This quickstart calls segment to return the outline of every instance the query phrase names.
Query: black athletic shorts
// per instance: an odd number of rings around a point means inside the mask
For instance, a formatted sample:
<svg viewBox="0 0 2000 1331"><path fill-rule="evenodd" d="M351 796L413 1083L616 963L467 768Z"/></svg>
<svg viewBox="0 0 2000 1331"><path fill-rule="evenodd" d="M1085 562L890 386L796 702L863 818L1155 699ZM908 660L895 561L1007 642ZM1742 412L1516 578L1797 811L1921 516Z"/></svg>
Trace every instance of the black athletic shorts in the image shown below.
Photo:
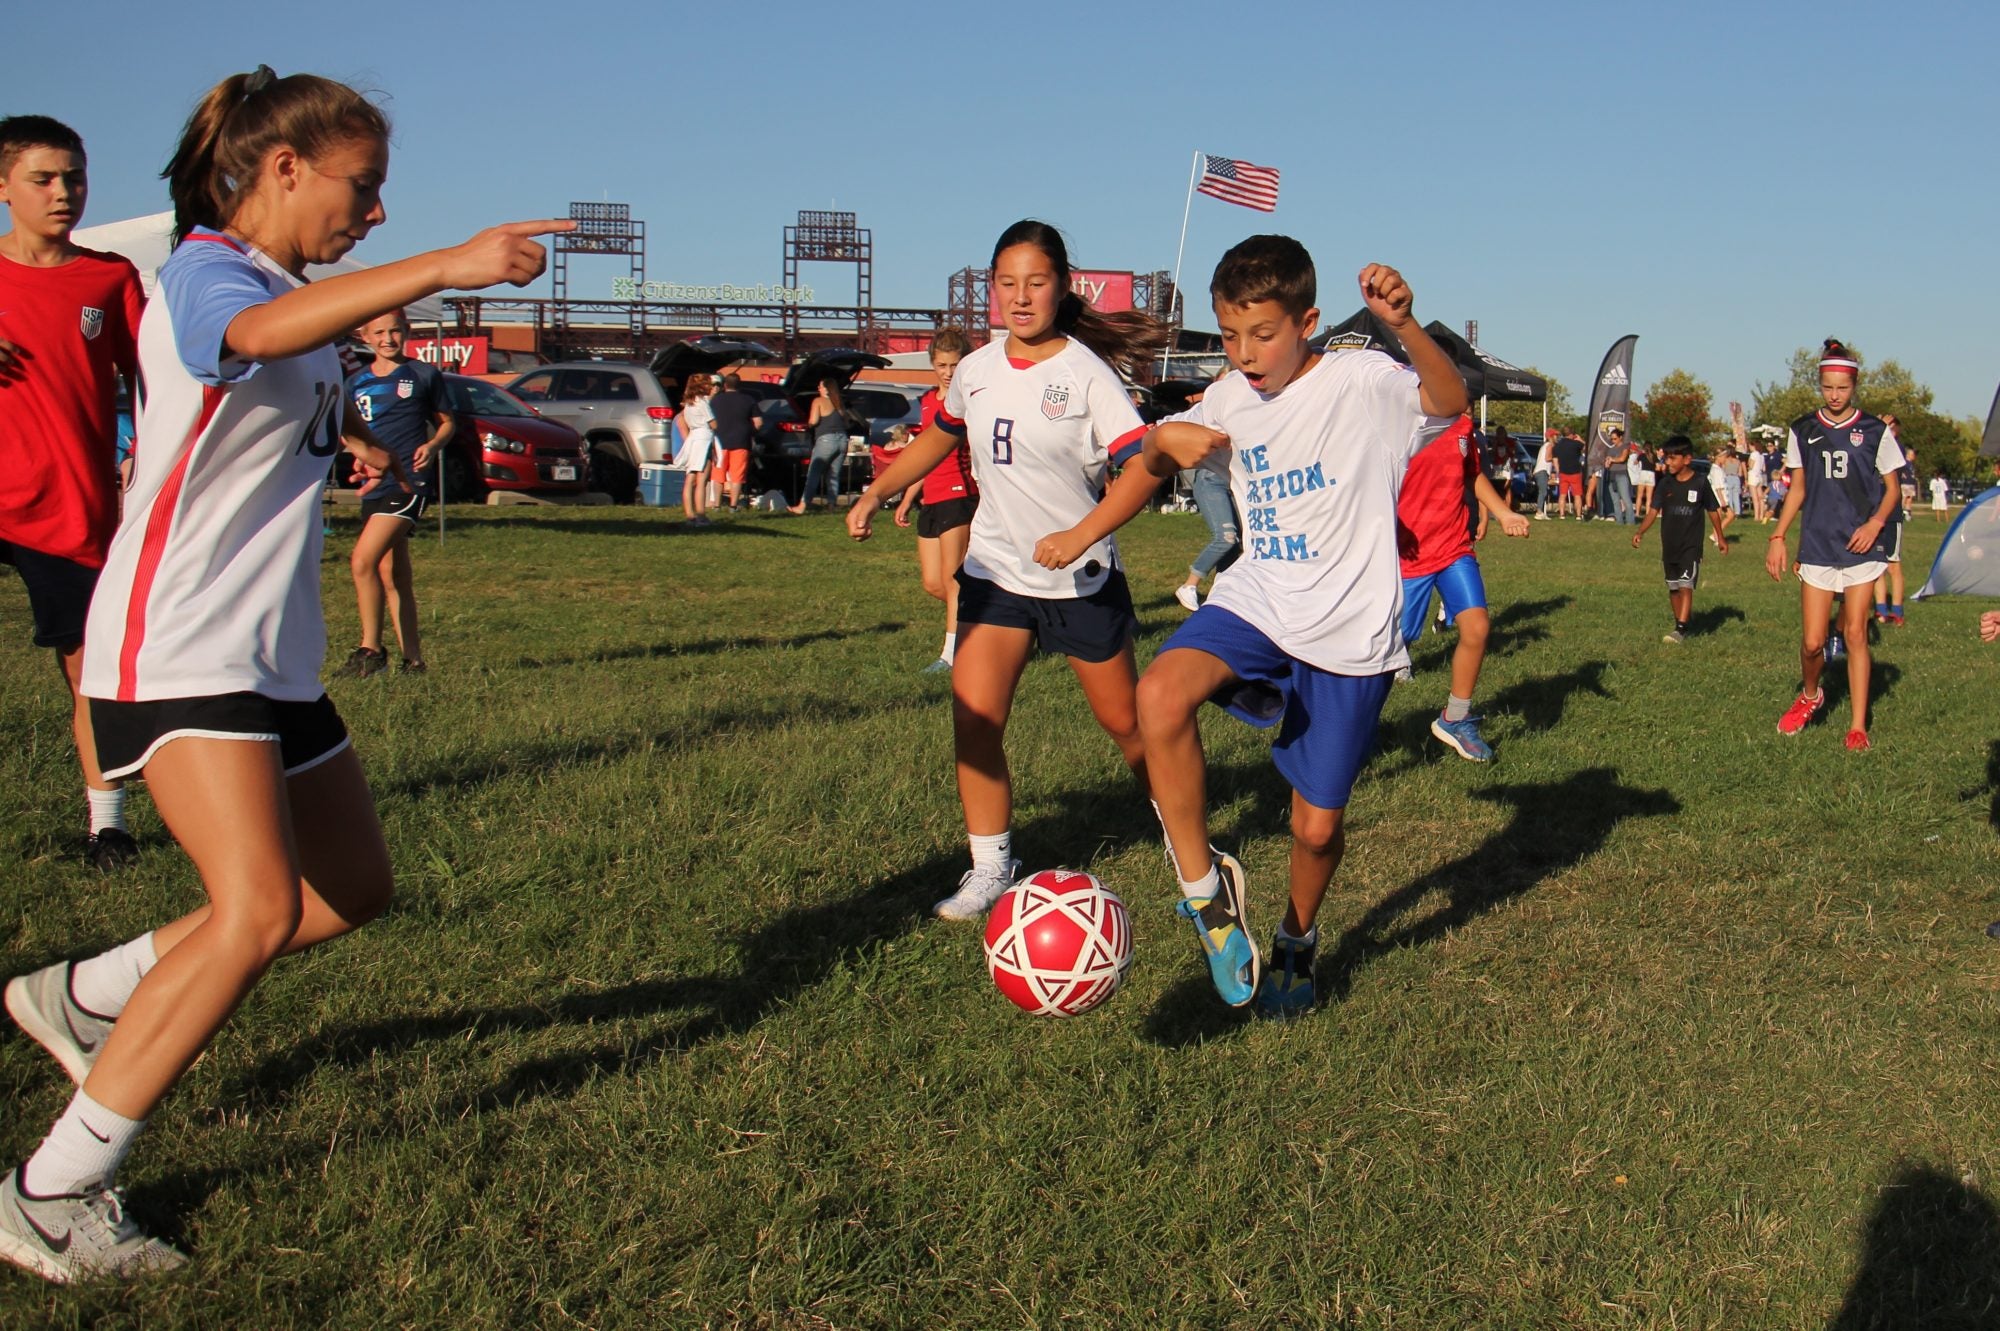
<svg viewBox="0 0 2000 1331"><path fill-rule="evenodd" d="M90 600L101 571L71 560L0 540L0 562L14 564L26 586L34 628L33 645L65 652L82 644Z"/></svg>
<svg viewBox="0 0 2000 1331"><path fill-rule="evenodd" d="M916 526L919 537L934 539L941 537L946 531L969 525L973 520L978 504L976 495L963 498L948 500L935 504L925 504L920 507Z"/></svg>
<svg viewBox="0 0 2000 1331"><path fill-rule="evenodd" d="M391 486L372 492L363 498L361 508L364 522L378 514L405 519L413 525L423 517L431 501L429 497L420 492L401 493Z"/></svg>
<svg viewBox="0 0 2000 1331"><path fill-rule="evenodd" d="M1082 598L1040 598L1016 594L987 579L973 576L961 569L956 576L960 587L958 617L961 647L969 624L979 623L1034 631L1039 648L1090 663L1104 662L1118 655L1135 636L1137 622L1125 575L1115 569L1096 592Z"/></svg>
<svg viewBox="0 0 2000 1331"><path fill-rule="evenodd" d="M331 700L323 694L313 702L278 701L248 691L222 695L150 701L89 700L93 732L101 770L107 778L125 777L141 771L159 748L173 738L192 737L277 741L285 776L295 776L331 758L349 746L349 735Z"/></svg>
<svg viewBox="0 0 2000 1331"><path fill-rule="evenodd" d="M1698 558L1682 560L1664 560L1664 570L1666 585L1669 590L1693 590L1698 586L1700 562Z"/></svg>

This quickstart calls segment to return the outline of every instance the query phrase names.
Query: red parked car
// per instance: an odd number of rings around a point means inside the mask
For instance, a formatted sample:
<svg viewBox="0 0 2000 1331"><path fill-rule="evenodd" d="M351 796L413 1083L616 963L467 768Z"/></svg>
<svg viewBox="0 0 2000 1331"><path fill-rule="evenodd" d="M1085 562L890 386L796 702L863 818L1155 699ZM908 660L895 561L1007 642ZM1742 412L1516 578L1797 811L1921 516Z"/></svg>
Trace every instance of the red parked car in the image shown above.
<svg viewBox="0 0 2000 1331"><path fill-rule="evenodd" d="M588 488L588 458L580 435L569 426L541 416L531 407L498 386L476 378L447 373L444 377L458 424L444 463L447 498L454 500L475 498L485 490L581 492ZM471 459L478 458L476 473Z"/></svg>

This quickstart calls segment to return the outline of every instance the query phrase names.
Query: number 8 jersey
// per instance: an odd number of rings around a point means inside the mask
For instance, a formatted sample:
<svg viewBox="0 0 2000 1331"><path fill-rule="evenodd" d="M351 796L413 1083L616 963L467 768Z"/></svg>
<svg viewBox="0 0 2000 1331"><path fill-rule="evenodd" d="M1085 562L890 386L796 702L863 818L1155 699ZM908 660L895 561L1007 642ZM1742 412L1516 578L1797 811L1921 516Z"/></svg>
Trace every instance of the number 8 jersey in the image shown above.
<svg viewBox="0 0 2000 1331"><path fill-rule="evenodd" d="M1146 428L1113 369L1074 337L1054 356L1043 362L1018 361L1005 355L1005 337L998 337L963 358L936 421L940 427L965 437L980 498L969 538L964 570L1022 596L1073 600L1096 592L1118 565L1115 542L1107 536L1062 570L1045 569L1032 558L1039 539L1078 525L1102 499L1109 465L1125 463L1138 454Z"/></svg>
<svg viewBox="0 0 2000 1331"><path fill-rule="evenodd" d="M342 379L339 358L331 345L285 359L257 363L224 353L224 334L236 315L303 285L266 256L221 233L197 227L159 270L156 291L140 323L138 351L142 389L133 480L88 615L82 693L93 698L144 701L249 691L277 700L310 701L320 697L326 640L319 585L322 526L319 498L340 438Z"/></svg>

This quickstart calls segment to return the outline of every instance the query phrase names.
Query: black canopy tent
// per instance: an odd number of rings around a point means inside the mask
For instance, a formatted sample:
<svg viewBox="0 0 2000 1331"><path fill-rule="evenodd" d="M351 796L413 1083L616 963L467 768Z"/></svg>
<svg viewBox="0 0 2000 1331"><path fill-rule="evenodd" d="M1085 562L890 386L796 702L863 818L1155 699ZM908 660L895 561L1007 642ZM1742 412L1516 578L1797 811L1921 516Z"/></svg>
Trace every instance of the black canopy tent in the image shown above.
<svg viewBox="0 0 2000 1331"><path fill-rule="evenodd" d="M1497 401L1547 402L1547 381L1474 346L1439 320L1425 325L1425 331L1451 356L1473 398ZM1365 306L1343 322L1333 326L1314 341L1319 350L1377 349L1404 364L1410 363L1401 343Z"/></svg>

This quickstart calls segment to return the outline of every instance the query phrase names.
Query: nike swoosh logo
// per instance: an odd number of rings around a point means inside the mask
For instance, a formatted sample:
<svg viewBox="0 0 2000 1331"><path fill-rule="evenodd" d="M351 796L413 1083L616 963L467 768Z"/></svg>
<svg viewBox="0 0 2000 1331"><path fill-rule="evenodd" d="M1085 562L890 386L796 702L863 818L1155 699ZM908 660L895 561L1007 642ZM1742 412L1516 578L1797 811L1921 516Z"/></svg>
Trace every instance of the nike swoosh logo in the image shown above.
<svg viewBox="0 0 2000 1331"><path fill-rule="evenodd" d="M108 1144L110 1139L108 1135L100 1133L86 1121L80 1119L78 1120L89 1134L102 1143Z"/></svg>
<svg viewBox="0 0 2000 1331"><path fill-rule="evenodd" d="M975 396L979 393L985 391L985 387L980 387L969 390L968 396Z"/></svg>
<svg viewBox="0 0 2000 1331"><path fill-rule="evenodd" d="M95 1042L86 1040L76 1029L65 1007L63 1014L65 1024L71 1036L83 1053L88 1054L93 1052L96 1047Z"/></svg>
<svg viewBox="0 0 2000 1331"><path fill-rule="evenodd" d="M71 1233L66 1230L58 1237L41 1228L17 1203L17 1213L30 1229L36 1233L51 1252L59 1255L66 1252L71 1243Z"/></svg>

